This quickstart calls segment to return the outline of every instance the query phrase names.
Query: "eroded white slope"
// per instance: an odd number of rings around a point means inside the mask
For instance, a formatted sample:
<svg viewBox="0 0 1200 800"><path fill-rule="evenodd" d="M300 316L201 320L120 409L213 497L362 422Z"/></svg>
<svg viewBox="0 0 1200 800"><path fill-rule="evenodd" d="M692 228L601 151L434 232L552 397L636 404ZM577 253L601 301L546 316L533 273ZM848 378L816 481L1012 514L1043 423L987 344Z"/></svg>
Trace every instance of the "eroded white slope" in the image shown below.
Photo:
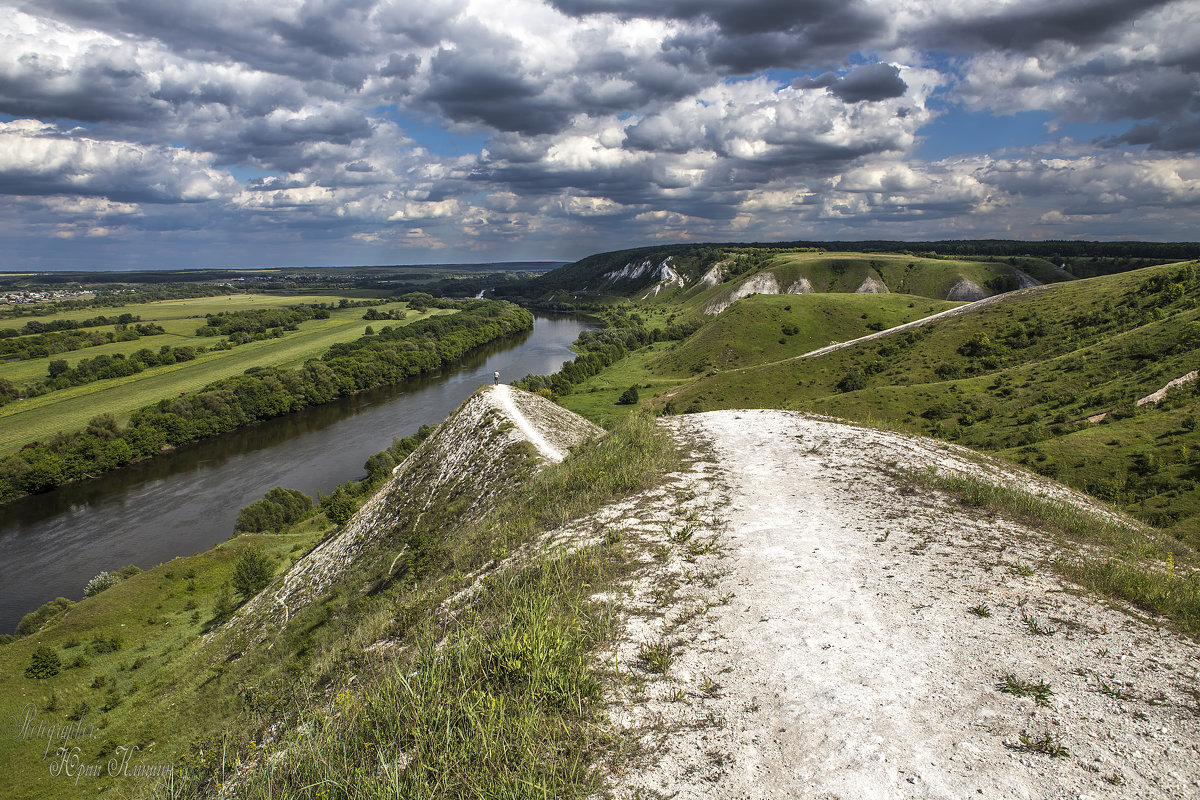
<svg viewBox="0 0 1200 800"><path fill-rule="evenodd" d="M573 447L590 437L604 434L602 429L583 418L539 396L502 385L480 389L444 421L405 461L395 468L390 479L343 526L298 561L243 608L230 624L258 629L265 636L264 624L283 625L293 613L313 602L349 572L364 555L392 547L396 557L403 552L396 542L399 532L421 518L439 498L451 494L468 498L460 513L465 517L484 513L496 496L509 488L507 472L510 448L527 441L548 461L557 462Z"/></svg>

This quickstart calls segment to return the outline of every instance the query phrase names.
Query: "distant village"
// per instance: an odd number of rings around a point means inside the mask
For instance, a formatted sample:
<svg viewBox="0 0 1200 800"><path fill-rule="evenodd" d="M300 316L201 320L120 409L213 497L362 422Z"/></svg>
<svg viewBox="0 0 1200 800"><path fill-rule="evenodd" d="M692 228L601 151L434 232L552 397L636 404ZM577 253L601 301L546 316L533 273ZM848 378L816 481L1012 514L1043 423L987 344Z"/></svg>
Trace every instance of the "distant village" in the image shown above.
<svg viewBox="0 0 1200 800"><path fill-rule="evenodd" d="M12 292L0 295L0 305L13 305L43 303L57 300L89 298L95 295L92 291L74 290L67 290L52 290Z"/></svg>

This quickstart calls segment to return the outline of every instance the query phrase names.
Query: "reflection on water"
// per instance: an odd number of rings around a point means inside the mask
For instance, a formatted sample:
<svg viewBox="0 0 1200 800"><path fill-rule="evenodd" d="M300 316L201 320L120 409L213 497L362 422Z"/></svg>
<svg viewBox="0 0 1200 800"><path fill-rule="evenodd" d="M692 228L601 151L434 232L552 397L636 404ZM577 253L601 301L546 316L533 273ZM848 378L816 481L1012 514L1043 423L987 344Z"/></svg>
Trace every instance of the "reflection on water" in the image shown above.
<svg viewBox="0 0 1200 800"><path fill-rule="evenodd" d="M166 455L97 478L3 506L0 524L0 631L12 631L22 615L57 595L79 600L84 584L97 573L134 563L144 568L174 557L202 551L230 536L238 511L276 485L299 489L314 496L350 479L361 477L366 458L390 445L394 436L410 436L420 425L438 423L480 385L491 381L492 371L499 371L503 380L556 371L572 354L567 347L589 323L574 318L538 315L534 330L485 346L455 366L434 374L311 408L191 445Z"/></svg>

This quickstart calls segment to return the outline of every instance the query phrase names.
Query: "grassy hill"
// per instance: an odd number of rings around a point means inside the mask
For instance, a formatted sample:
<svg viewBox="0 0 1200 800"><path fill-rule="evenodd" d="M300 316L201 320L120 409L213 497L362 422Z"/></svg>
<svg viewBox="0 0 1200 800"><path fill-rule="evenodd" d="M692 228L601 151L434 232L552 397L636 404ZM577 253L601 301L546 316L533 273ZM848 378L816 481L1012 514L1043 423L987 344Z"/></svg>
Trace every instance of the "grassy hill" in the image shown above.
<svg viewBox="0 0 1200 800"><path fill-rule="evenodd" d="M651 309L671 308L684 315L715 315L735 300L752 294L853 293L900 293L941 300L972 300L1036 284L1074 279L1048 259L1029 256L956 258L920 256L909 253L830 252L822 249L751 246L680 246L645 248L596 255L551 272L528 284L525 289L543 302L570 305L605 305L627 301ZM672 272L663 280L666 266Z"/></svg>
<svg viewBox="0 0 1200 800"><path fill-rule="evenodd" d="M43 733L0 738L0 757L7 766L4 797L14 800L92 796L149 798L234 796L243 797L584 797L595 788L596 717L599 687L591 654L614 628L607 602L591 598L642 563L620 547L605 543L554 550L531 547L541 534L605 503L653 484L679 464L673 445L643 419L579 445L567 460L537 470L531 445L510 433L514 424L476 395L441 425L355 515L338 527L321 513L282 531L238 535L206 553L180 558L133 576L62 611L29 635L0 646L0 718L60 726L79 724L79 766L100 765L101 774L51 772L59 742ZM217 610L222 586L233 580L240 557L252 548L262 549L275 576L269 586L240 609ZM107 774L108 760L130 752L135 767L172 766L170 781ZM24 673L42 646L59 662L54 673L35 678ZM311 567L304 580L288 581L288 566ZM381 783L380 764L401 765ZM546 429L561 432L573 422L562 420Z"/></svg>
<svg viewBox="0 0 1200 800"><path fill-rule="evenodd" d="M1200 441L1195 404L1199 382L1180 387L1160 402L1137 406L1134 402L1200 366L1196 345L1200 345L1200 286L1195 263L1160 266L1030 290L973 312L812 358L787 358L801 353L773 335L787 312L807 319L796 341L820 347L830 339L853 339L867 319L893 325L908 311L927 311L947 305L888 296L809 295L801 297L743 298L684 342L617 369L626 385L673 378L673 385L654 384L649 406L668 411L745 407L794 408L871 421L943 438L1002 455L1122 507L1192 543L1200 543ZM593 399L563 398L567 406L585 410ZM607 380L603 373L581 387L583 394ZM1097 424L1086 419L1107 413Z"/></svg>

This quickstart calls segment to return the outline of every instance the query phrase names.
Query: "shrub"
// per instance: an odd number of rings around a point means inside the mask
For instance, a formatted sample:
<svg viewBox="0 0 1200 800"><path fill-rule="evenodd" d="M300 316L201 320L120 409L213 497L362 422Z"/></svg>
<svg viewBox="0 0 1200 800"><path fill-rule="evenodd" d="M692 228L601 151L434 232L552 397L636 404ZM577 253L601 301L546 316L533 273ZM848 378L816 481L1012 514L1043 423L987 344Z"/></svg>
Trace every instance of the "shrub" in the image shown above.
<svg viewBox="0 0 1200 800"><path fill-rule="evenodd" d="M25 676L34 679L44 679L57 675L61 668L61 662L57 653L53 648L46 644L40 644L32 653L30 665L25 669Z"/></svg>
<svg viewBox="0 0 1200 800"><path fill-rule="evenodd" d="M86 585L84 589L85 597L91 597L115 585L121 581L121 577L118 574L105 571L102 571L90 580Z"/></svg>
<svg viewBox="0 0 1200 800"><path fill-rule="evenodd" d="M232 614L236 607L232 594L230 584L226 581L222 586L215 600L212 613L214 620L223 620Z"/></svg>
<svg viewBox="0 0 1200 800"><path fill-rule="evenodd" d="M49 621L74 605L73 601L63 597L59 597L54 600L48 602L36 610L25 615L17 626L16 631L18 636L28 635L43 627Z"/></svg>
<svg viewBox="0 0 1200 800"><path fill-rule="evenodd" d="M120 634L116 634L106 637L102 635L95 636L89 648L94 654L102 654L120 651L123 645L123 640Z"/></svg>
<svg viewBox="0 0 1200 800"><path fill-rule="evenodd" d="M339 486L332 494L322 498L320 507L325 514L328 520L338 525L346 523L354 514L357 510L357 504L354 499L343 487Z"/></svg>
<svg viewBox="0 0 1200 800"><path fill-rule="evenodd" d="M848 373L840 380L836 386L837 391L845 393L858 390L865 389L867 385L866 377L861 370L855 369Z"/></svg>
<svg viewBox="0 0 1200 800"><path fill-rule="evenodd" d="M259 532L269 530L277 530L302 518L312 509L312 499L299 490L276 487L266 493L263 498L241 509L235 523L235 532Z"/></svg>
<svg viewBox="0 0 1200 800"><path fill-rule="evenodd" d="M250 547L243 551L235 564L233 575L231 581L233 588L246 599L252 597L268 585L274 573L274 566L268 556L259 547Z"/></svg>
<svg viewBox="0 0 1200 800"><path fill-rule="evenodd" d="M987 334L979 332L973 335L969 340L959 347L957 352L963 356L975 358L996 355L1002 350Z"/></svg>
<svg viewBox="0 0 1200 800"><path fill-rule="evenodd" d="M947 362L940 365L934 370L936 376L945 380L958 379L963 377L963 370L961 366L957 364Z"/></svg>
<svg viewBox="0 0 1200 800"><path fill-rule="evenodd" d="M639 393L636 385L634 385L625 390L617 400L617 404L626 405L636 405L639 401Z"/></svg>

